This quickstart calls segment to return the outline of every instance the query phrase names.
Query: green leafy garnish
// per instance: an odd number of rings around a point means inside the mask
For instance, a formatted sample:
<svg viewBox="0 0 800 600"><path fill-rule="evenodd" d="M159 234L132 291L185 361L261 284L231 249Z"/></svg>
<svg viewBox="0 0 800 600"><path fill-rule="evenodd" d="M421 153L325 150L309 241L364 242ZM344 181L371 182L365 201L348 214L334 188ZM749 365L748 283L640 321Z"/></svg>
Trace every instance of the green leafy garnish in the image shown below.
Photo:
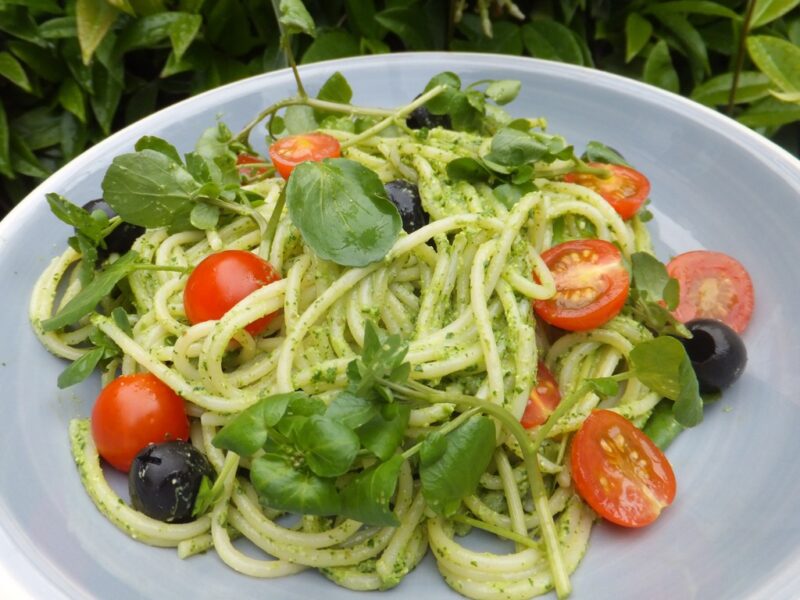
<svg viewBox="0 0 800 600"><path fill-rule="evenodd" d="M628 302L635 317L656 333L678 335L682 337L691 337L687 329L670 313L677 307L680 296L678 281L668 275L666 267L651 254L643 252L635 252L631 257L632 283Z"/></svg>
<svg viewBox="0 0 800 600"><path fill-rule="evenodd" d="M341 514L346 517L374 525L383 526L399 526L399 520L390 507L390 502L396 490L401 468L404 461L402 455L396 455L386 461L361 473L341 491Z"/></svg>

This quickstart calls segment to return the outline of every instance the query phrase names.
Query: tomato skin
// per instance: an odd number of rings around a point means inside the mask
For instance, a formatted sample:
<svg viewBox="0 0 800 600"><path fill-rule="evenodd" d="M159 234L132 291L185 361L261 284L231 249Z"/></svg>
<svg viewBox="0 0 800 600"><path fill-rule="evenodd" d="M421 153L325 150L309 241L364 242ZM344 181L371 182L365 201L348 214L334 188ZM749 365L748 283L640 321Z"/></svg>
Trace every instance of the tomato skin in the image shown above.
<svg viewBox="0 0 800 600"><path fill-rule="evenodd" d="M189 425L183 400L169 387L149 372L118 377L102 389L94 405L91 417L92 435L101 457L118 470L127 472L137 453L149 444L173 440L189 440Z"/></svg>
<svg viewBox="0 0 800 600"><path fill-rule="evenodd" d="M189 276L184 291L184 306L187 317L192 324L219 319L241 300L262 287L280 279L280 275L275 270L271 264L251 252L240 250L225 250L208 256L197 265ZM276 312L255 320L244 328L253 335L261 333L269 324Z"/></svg>
<svg viewBox="0 0 800 600"><path fill-rule="evenodd" d="M699 318L712 318L723 322L739 333L743 333L750 321L754 307L754 291L752 281L746 269L737 261L724 253L701 250L684 253L673 258L667 266L668 275L678 280L680 287L680 302L673 314L680 322L687 322Z"/></svg>
<svg viewBox="0 0 800 600"><path fill-rule="evenodd" d="M605 199L623 219L630 219L636 214L649 195L651 187L649 180L640 172L627 166L592 162L587 165L591 167L607 169L611 172L611 176L606 179L591 174L574 172L564 176L564 182L575 183L592 189Z"/></svg>
<svg viewBox="0 0 800 600"><path fill-rule="evenodd" d="M571 464L573 480L577 491L593 510L605 519L625 527L640 527L650 524L658 517L662 510L673 502L676 491L676 481L671 465L658 447L642 432L629 421L615 412L607 410L594 410L584 422L572 440L571 451Z"/></svg>
<svg viewBox="0 0 800 600"><path fill-rule="evenodd" d="M253 178L259 175L266 173L268 169L264 166L254 167L248 167L248 165L255 164L263 164L267 160L261 157L242 152L243 153L238 154L236 162L240 175L248 179Z"/></svg>
<svg viewBox="0 0 800 600"><path fill-rule="evenodd" d="M305 161L320 161L326 158L338 158L341 154L341 148L337 139L326 134L318 133L311 133L287 136L280 139L272 144L269 149L270 157L276 169L284 179L288 179L295 166Z"/></svg>
<svg viewBox="0 0 800 600"><path fill-rule="evenodd" d="M560 392L555 378L544 363L540 361L537 368L537 382L531 390L527 406L520 423L527 429L542 425L553 412L561 400Z"/></svg>
<svg viewBox="0 0 800 600"><path fill-rule="evenodd" d="M583 331L593 329L607 322L618 314L624 306L630 288L630 278L618 248L609 242L603 240L588 239L569 241L556 245L540 255L555 277L556 291L555 297L545 300L533 300L533 307L537 315L545 321L557 327L571 331Z"/></svg>

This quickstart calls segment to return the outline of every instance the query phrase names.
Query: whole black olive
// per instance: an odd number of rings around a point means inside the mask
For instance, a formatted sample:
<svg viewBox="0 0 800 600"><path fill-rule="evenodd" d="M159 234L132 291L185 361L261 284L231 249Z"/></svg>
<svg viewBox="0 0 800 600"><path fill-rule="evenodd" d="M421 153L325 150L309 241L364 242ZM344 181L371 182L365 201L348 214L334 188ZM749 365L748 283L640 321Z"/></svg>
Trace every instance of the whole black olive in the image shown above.
<svg viewBox="0 0 800 600"><path fill-rule="evenodd" d="M407 126L411 129L420 129L424 128L431 129L437 127L441 127L445 129L452 129L452 124L450 118L447 114L441 115L436 115L432 113L424 106L420 106L413 110L406 119Z"/></svg>
<svg viewBox="0 0 800 600"><path fill-rule="evenodd" d="M402 220L403 228L406 232L411 233L428 224L429 220L427 213L423 209L419 192L418 187L414 184L406 180L394 180L389 182L384 186L390 200L397 208Z"/></svg>
<svg viewBox="0 0 800 600"><path fill-rule="evenodd" d="M213 481L216 473L205 456L191 444L183 441L169 441L157 444L150 444L138 453L131 466L129 473L129 490L133 507L154 519L170 523L182 523L192 520L192 512L200 487L204 475Z"/></svg>
<svg viewBox="0 0 800 600"><path fill-rule="evenodd" d="M694 368L701 392L718 392L734 383L744 370L747 360L746 348L740 336L731 328L724 323L713 319L695 319L684 324L694 336L690 339L681 339Z"/></svg>
<svg viewBox="0 0 800 600"><path fill-rule="evenodd" d="M105 239L107 251L122 254L130 250L135 240L145 232L145 228L122 221ZM92 200L83 205L83 208L90 213L100 210L110 218L117 216L117 214L111 206L100 197L99 199Z"/></svg>

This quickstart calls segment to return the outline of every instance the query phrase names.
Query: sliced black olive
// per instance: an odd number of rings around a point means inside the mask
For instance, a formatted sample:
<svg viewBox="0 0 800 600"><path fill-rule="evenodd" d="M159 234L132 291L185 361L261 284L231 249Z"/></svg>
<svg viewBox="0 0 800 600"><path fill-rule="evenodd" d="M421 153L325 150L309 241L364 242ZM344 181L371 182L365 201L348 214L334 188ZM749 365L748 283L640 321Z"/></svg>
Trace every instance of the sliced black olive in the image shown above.
<svg viewBox="0 0 800 600"><path fill-rule="evenodd" d="M389 198L397 208L403 223L403 228L406 232L411 233L428 224L429 220L427 213L423 209L419 192L418 187L414 184L406 180L393 180L384 185Z"/></svg>
<svg viewBox="0 0 800 600"><path fill-rule="evenodd" d="M145 228L122 221L105 239L108 252L112 252L122 254L130 250L135 240L145 232ZM110 218L117 216L117 214L112 207L107 204L104 199L101 198L92 200L83 205L84 209L91 213L99 210L103 212Z"/></svg>
<svg viewBox="0 0 800 600"><path fill-rule="evenodd" d="M685 324L694 337L681 340L691 361L697 377L701 392L705 393L721 391L735 382L743 372L747 361L747 352L741 337L731 328L722 322L711 319L695 319Z"/></svg>
<svg viewBox="0 0 800 600"><path fill-rule="evenodd" d="M183 441L170 441L149 445L139 452L132 463L129 473L129 490L133 507L154 519L170 523L182 523L192 520L192 512L200 487L204 475L213 481L216 475L212 467L205 456L191 444Z"/></svg>
<svg viewBox="0 0 800 600"><path fill-rule="evenodd" d="M431 129L437 127L441 127L445 129L452 129L452 124L449 115L436 115L432 113L424 106L420 106L413 110L406 119L407 126L412 129L420 129L424 128Z"/></svg>

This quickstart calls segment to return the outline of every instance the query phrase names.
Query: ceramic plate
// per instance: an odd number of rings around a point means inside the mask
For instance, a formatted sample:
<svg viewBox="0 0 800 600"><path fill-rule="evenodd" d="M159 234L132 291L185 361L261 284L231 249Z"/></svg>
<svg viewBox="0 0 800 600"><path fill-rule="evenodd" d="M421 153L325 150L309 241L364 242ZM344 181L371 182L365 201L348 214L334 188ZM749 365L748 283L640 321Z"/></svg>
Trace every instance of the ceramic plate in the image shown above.
<svg viewBox="0 0 800 600"><path fill-rule="evenodd" d="M672 94L603 72L535 60L483 55L433 53L368 57L316 64L301 69L306 86L315 91L334 70L342 70L352 85L358 105L398 106L417 95L434 73L452 69L468 82L488 78L521 79L523 91L510 109L517 116L547 116L551 131L563 134L581 150L588 140L601 140L620 151L652 181L652 227L660 258L698 248L715 249L736 256L750 271L756 288L756 314L744 337L750 354L747 370L735 388L708 410L703 425L682 435L667 452L678 477L678 499L652 527L633 532L601 524L594 530L587 555L573 577L574 598L719 598L774 599L800 596L800 460L800 322L794 313L800 308L800 163L775 145L721 115ZM70 230L50 214L43 195L56 191L80 203L99 196L102 176L114 155L131 150L140 135L159 135L188 152L200 132L220 117L235 131L261 108L293 92L293 80L287 71L242 81L201 95L164 110L125 129L80 156L45 182L0 224L0 289L4 290L4 309L0 315L0 385L4 426L0 438L0 569L8 583L36 598L103 598L128 599L184 597L203 598L343 598L351 595L314 572L269 582L235 574L212 553L181 561L171 549L155 549L128 539L97 512L82 488L68 449L67 420L88 415L99 385L97 380L59 392L55 379L66 363L49 355L36 341L27 322L27 303L36 277L64 246ZM453 597L429 558L398 587L380 597Z"/></svg>

